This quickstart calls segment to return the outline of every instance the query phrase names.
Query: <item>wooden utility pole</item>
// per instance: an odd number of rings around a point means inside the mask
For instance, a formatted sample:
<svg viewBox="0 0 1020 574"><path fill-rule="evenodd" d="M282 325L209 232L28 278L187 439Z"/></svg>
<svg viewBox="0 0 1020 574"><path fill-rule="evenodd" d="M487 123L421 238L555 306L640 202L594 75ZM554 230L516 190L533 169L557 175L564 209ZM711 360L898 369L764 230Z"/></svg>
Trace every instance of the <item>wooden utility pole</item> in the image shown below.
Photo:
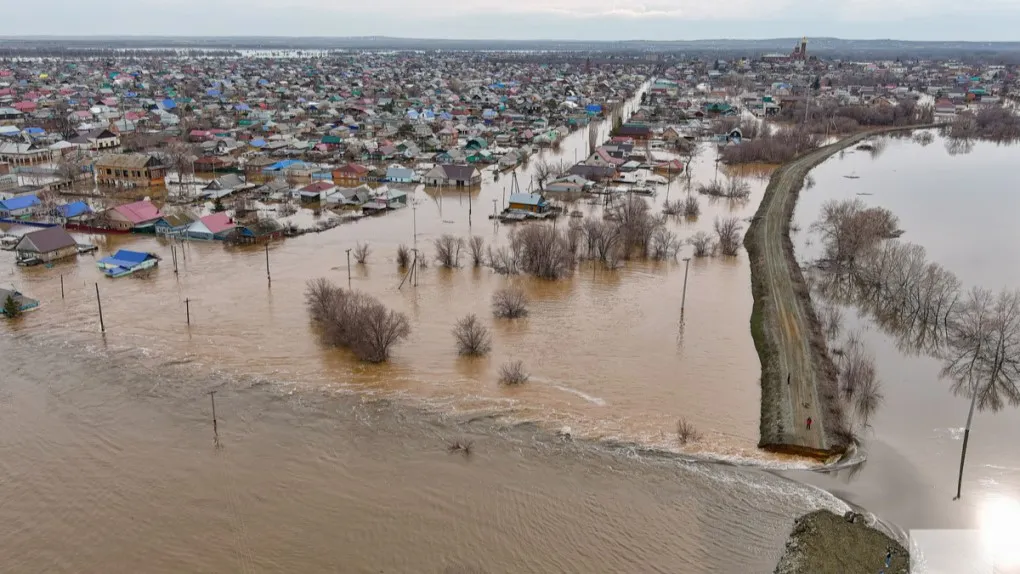
<svg viewBox="0 0 1020 574"><path fill-rule="evenodd" d="M267 276L267 280L271 286L271 273L270 269L269 250L269 244L268 241L265 245L266 264Z"/></svg>
<svg viewBox="0 0 1020 574"><path fill-rule="evenodd" d="M349 291L351 288L351 267L350 258L351 248L346 249L347 259L347 267L348 281Z"/></svg>
<svg viewBox="0 0 1020 574"><path fill-rule="evenodd" d="M101 302L100 291L98 286L98 282L96 282L95 285L99 315L100 322L101 326L101 332L105 333L105 323L104 323L102 307Z"/></svg>
<svg viewBox="0 0 1020 574"><path fill-rule="evenodd" d="M691 258L689 257L684 258L685 264L685 274L684 278L682 299L681 308L681 315L683 315L685 307L686 294L689 268L689 265Z"/></svg>
<svg viewBox="0 0 1020 574"><path fill-rule="evenodd" d="M211 398L212 410L213 423L214 431L214 439L218 444L218 426L215 405L215 396L216 390L208 392Z"/></svg>
<svg viewBox="0 0 1020 574"><path fill-rule="evenodd" d="M186 297L185 301L186 309L187 325L190 326L190 299Z"/></svg>
<svg viewBox="0 0 1020 574"><path fill-rule="evenodd" d="M64 281L63 274L60 275L61 294L62 300L65 298Z"/></svg>

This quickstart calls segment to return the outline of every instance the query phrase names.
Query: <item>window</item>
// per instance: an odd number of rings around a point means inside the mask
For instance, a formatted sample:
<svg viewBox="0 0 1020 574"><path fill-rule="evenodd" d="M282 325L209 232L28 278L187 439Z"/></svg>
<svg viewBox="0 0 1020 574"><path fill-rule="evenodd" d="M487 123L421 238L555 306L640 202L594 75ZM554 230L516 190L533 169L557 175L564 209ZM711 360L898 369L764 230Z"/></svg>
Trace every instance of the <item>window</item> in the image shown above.
<svg viewBox="0 0 1020 574"><path fill-rule="evenodd" d="M106 169L106 175L112 175L112 169Z"/></svg>

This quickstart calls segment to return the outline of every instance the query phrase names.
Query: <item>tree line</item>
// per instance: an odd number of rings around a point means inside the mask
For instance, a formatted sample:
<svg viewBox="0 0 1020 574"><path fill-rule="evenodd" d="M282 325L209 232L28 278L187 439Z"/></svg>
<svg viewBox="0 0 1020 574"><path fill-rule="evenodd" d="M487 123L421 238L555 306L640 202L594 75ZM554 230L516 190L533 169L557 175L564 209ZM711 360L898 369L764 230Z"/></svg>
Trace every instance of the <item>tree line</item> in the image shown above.
<svg viewBox="0 0 1020 574"><path fill-rule="evenodd" d="M1008 406L1020 407L1020 289L1006 289L996 294L980 286L965 290L957 277L937 263L928 261L923 247L896 239L900 234L897 218L888 210L868 206L859 199L830 200L823 205L820 217L811 227L821 237L823 253L816 267L816 288L825 298L837 303L855 305L871 316L884 331L894 336L902 351L929 355L942 361L941 377L950 381L950 392L970 399L961 463L961 479L974 410L997 412Z"/></svg>

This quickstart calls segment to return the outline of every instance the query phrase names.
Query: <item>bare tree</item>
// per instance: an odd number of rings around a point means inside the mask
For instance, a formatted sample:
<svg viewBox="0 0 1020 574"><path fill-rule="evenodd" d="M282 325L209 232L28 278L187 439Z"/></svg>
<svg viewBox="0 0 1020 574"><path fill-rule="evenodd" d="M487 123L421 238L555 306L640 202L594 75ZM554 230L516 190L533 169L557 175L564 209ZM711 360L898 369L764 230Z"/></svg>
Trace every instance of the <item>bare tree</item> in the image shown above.
<svg viewBox="0 0 1020 574"><path fill-rule="evenodd" d="M597 122L593 122L588 125L588 156L590 157L595 154L599 143L599 125Z"/></svg>
<svg viewBox="0 0 1020 574"><path fill-rule="evenodd" d="M451 268L459 267L460 253L464 245L463 239L449 234L445 234L434 241L437 261L444 267Z"/></svg>
<svg viewBox="0 0 1020 574"><path fill-rule="evenodd" d="M183 185L185 175L190 175L194 173L194 163L195 157L191 149L187 144L177 141L169 143L160 154L162 162L170 169L177 172L178 176L178 184Z"/></svg>
<svg viewBox="0 0 1020 574"><path fill-rule="evenodd" d="M471 255L473 266L478 267L483 265L485 260L485 244L484 239L480 236L472 236L468 243Z"/></svg>
<svg viewBox="0 0 1020 574"><path fill-rule="evenodd" d="M353 252L355 259L358 264L365 264L369 255L370 255L371 251L369 244L366 242L358 242L356 246L353 250Z"/></svg>
<svg viewBox="0 0 1020 574"><path fill-rule="evenodd" d="M685 418L680 418L677 422L677 437L681 445L686 445L690 443L699 441L703 438L701 434L692 423Z"/></svg>
<svg viewBox="0 0 1020 574"><path fill-rule="evenodd" d="M583 250L588 258L607 263L616 261L620 247L622 236L621 228L618 224L602 220L585 219L580 227L583 246Z"/></svg>
<svg viewBox="0 0 1020 574"><path fill-rule="evenodd" d="M494 294L492 300L493 312L496 317L512 319L524 317L528 315L528 300L523 290L515 287L509 287L498 290Z"/></svg>
<svg viewBox="0 0 1020 574"><path fill-rule="evenodd" d="M711 235L703 231L699 231L687 241L694 247L694 257L707 257L713 255L715 248L715 244Z"/></svg>
<svg viewBox="0 0 1020 574"><path fill-rule="evenodd" d="M360 359L367 362L383 362L387 360L392 347L410 334L410 323L405 315L388 309L377 300L367 294L338 287L325 279L309 281L306 291L306 304L313 319L322 326L321 335L324 342L331 345L350 349Z"/></svg>
<svg viewBox="0 0 1020 574"><path fill-rule="evenodd" d="M875 412L883 399L879 389L878 379L873 357L866 353L862 339L857 333L851 333L844 347L843 355L841 359L838 380L839 391L842 399L849 406L854 407L854 411L863 427L868 427L871 417Z"/></svg>
<svg viewBox="0 0 1020 574"><path fill-rule="evenodd" d="M528 381L530 376L525 369L522 361L518 360L514 360L504 363L500 368L500 373L499 377L500 383L510 386L522 384Z"/></svg>
<svg viewBox="0 0 1020 574"><path fill-rule="evenodd" d="M724 218L717 218L714 223L714 227L717 238L717 242L720 252L726 256L735 256L739 251L741 243L741 235L742 227L739 218L733 216Z"/></svg>
<svg viewBox="0 0 1020 574"><path fill-rule="evenodd" d="M681 247L681 243L675 233L664 227L657 227L652 235L652 238L649 244L649 257L656 260L675 259L677 256Z"/></svg>
<svg viewBox="0 0 1020 574"><path fill-rule="evenodd" d="M963 441L956 499L961 497L963 472L974 410L998 412L1008 404L1014 407L1020 406L1020 313L1020 291L1007 291L994 298L986 289L973 289L952 323L950 343L943 372L953 383L951 388L954 394L970 397L971 401Z"/></svg>
<svg viewBox="0 0 1020 574"><path fill-rule="evenodd" d="M454 328L453 333L457 342L458 350L461 355L478 356L487 354L491 348L491 338L488 330L478 319L475 314L469 314L459 320Z"/></svg>
<svg viewBox="0 0 1020 574"><path fill-rule="evenodd" d="M544 190L544 185L550 180L556 177L558 174L556 166L545 159L540 159L535 165L533 176L534 180L538 185L540 190Z"/></svg>
<svg viewBox="0 0 1020 574"><path fill-rule="evenodd" d="M521 271L545 279L557 279L569 273L574 266L574 256L569 238L550 225L532 224L515 231L510 236L511 251L515 254L516 266Z"/></svg>
<svg viewBox="0 0 1020 574"><path fill-rule="evenodd" d="M620 255L627 260L635 249L643 254L647 249L654 230L665 224L663 220L652 215L647 202L639 196L629 194L623 201L618 203L613 210L613 215L619 223L621 250Z"/></svg>
<svg viewBox="0 0 1020 574"><path fill-rule="evenodd" d="M518 264L518 254L513 251L512 247L502 247L494 250L491 246L488 249L488 255L489 263L493 270L499 274L508 275L518 274L520 271Z"/></svg>

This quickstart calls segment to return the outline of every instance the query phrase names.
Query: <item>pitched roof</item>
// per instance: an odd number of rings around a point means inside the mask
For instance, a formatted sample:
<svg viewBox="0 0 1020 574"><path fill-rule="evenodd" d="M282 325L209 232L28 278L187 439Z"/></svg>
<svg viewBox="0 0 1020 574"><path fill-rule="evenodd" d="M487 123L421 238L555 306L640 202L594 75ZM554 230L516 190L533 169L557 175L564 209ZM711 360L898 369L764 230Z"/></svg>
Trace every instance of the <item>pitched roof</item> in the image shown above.
<svg viewBox="0 0 1020 574"><path fill-rule="evenodd" d="M112 209L133 223L137 224L155 220L163 216L158 208L150 202L146 200L136 202L118 206Z"/></svg>
<svg viewBox="0 0 1020 574"><path fill-rule="evenodd" d="M512 193L509 199L509 203L514 204L518 204L539 206L545 202L541 195L533 193Z"/></svg>
<svg viewBox="0 0 1020 574"><path fill-rule="evenodd" d="M42 253L48 253L76 245L76 241L61 227L54 226L27 233L19 241L17 249L21 250L23 243L27 240L31 242L35 249L31 251Z"/></svg>
<svg viewBox="0 0 1020 574"><path fill-rule="evenodd" d="M231 218L224 212L219 212L200 218L200 221L215 235L234 228L235 224Z"/></svg>
<svg viewBox="0 0 1020 574"><path fill-rule="evenodd" d="M0 206L2 206L4 210L10 211L32 207L41 203L39 199L34 195L23 195L0 201Z"/></svg>
<svg viewBox="0 0 1020 574"><path fill-rule="evenodd" d="M469 181L473 176L476 171L476 168L472 166L448 164L444 164L442 167L448 179L460 181Z"/></svg>

